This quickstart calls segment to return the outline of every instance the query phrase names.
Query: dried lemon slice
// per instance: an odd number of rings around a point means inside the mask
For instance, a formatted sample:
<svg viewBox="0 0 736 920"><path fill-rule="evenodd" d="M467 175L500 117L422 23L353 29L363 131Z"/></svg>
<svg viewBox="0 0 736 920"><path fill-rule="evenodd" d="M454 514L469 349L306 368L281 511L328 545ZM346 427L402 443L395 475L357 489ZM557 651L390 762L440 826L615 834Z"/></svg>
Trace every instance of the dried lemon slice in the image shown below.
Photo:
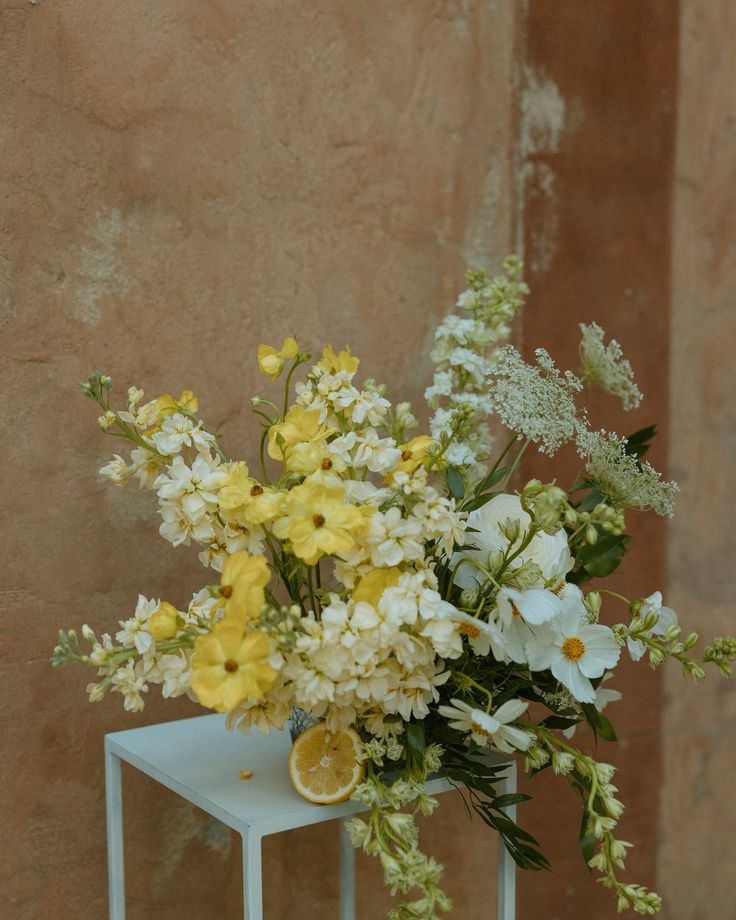
<svg viewBox="0 0 736 920"><path fill-rule="evenodd" d="M319 804L333 804L347 800L364 777L364 765L357 760L362 747L359 735L351 728L334 732L328 731L325 723L321 722L304 731L295 741L289 756L289 772L292 783L297 792L311 802Z"/></svg>

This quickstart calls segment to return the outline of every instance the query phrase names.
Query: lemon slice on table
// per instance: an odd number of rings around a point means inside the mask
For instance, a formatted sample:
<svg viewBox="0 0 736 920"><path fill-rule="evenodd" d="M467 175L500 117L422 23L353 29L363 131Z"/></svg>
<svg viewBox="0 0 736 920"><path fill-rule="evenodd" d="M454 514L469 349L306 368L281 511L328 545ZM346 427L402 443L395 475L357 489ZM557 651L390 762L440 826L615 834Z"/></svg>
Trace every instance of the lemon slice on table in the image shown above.
<svg viewBox="0 0 736 920"><path fill-rule="evenodd" d="M328 731L325 723L320 722L299 735L292 748L289 758L289 772L292 783L297 792L309 801L318 804L334 804L348 799L364 777L364 765L357 760L362 747L359 735L351 728L334 732Z"/></svg>

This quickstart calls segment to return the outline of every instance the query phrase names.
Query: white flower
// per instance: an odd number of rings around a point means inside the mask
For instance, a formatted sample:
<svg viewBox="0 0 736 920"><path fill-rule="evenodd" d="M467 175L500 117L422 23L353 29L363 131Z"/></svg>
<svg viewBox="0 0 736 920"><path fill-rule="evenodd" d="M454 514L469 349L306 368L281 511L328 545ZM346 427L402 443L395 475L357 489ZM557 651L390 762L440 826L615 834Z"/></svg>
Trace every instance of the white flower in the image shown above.
<svg viewBox="0 0 736 920"><path fill-rule="evenodd" d="M560 446L573 438L577 428L577 408L574 395L582 389L582 382L568 370L562 376L545 349L536 349L536 365L527 364L513 346L506 346L497 351L497 361L491 372L491 393L496 411L506 427L540 445L540 452L553 455Z"/></svg>
<svg viewBox="0 0 736 920"><path fill-rule="evenodd" d="M672 517L674 511L674 496L680 490L676 482L663 481L660 474L647 462L639 463L635 456L626 452L626 439L604 430L598 432L580 431L577 440L578 452L586 461L586 472L588 477L593 480L603 494L613 503L644 510L650 508L660 515Z"/></svg>
<svg viewBox="0 0 736 920"><path fill-rule="evenodd" d="M483 566L487 565L489 553L507 551L510 542L502 533L499 526L508 519L519 523L520 536L531 526L531 518L522 508L520 499L517 495L503 494L495 497L480 508L470 512L466 522L466 544L477 547L454 554L452 561L453 566L464 559L475 559ZM565 532L562 528L553 535L542 532L537 533L525 549L514 562L514 568L531 561L540 567L543 580L547 583L563 580L573 564ZM462 588L472 588L484 582L484 575L471 563L462 563L455 573L455 584Z"/></svg>
<svg viewBox="0 0 736 920"><path fill-rule="evenodd" d="M404 519L400 508L389 508L385 513L377 513L371 516L369 533L366 539L373 565L379 567L389 567L396 566L403 562L417 561L424 558L424 549L422 541L422 527L420 522L412 518Z"/></svg>
<svg viewBox="0 0 736 920"><path fill-rule="evenodd" d="M677 614L670 608L662 605L662 593L657 591L645 599L632 621L632 626L646 619L650 613L655 613L659 616L657 622L647 631L646 635L663 635L673 626L678 624ZM645 644L640 640L627 637L627 646L632 660L637 661L642 658L646 650Z"/></svg>
<svg viewBox="0 0 736 920"><path fill-rule="evenodd" d="M184 446L194 446L200 453L207 453L215 439L210 433L203 430L200 423L177 412L163 419L160 426L160 430L154 433L151 438L159 452L164 455L172 455L179 454Z"/></svg>
<svg viewBox="0 0 736 920"><path fill-rule="evenodd" d="M517 663L523 663L527 661L526 642L535 635L530 627L548 623L562 611L562 602L553 592L543 589L530 589L523 592L505 585L497 594L498 618L503 646L509 657Z"/></svg>
<svg viewBox="0 0 736 920"><path fill-rule="evenodd" d="M584 610L574 608L564 611L548 624L537 628L534 635L526 643L527 659L530 669L534 671L550 670L555 678L580 702L591 703L595 700L595 693L590 680L601 677L607 669L615 666L620 656L620 648L611 629L606 626L586 623Z"/></svg>
<svg viewBox="0 0 736 920"><path fill-rule="evenodd" d="M115 454L109 462L98 470L99 474L107 478L116 485L123 485L135 471L135 467L128 467L121 455Z"/></svg>
<svg viewBox="0 0 736 920"><path fill-rule="evenodd" d="M215 509L217 504L217 491L226 482L227 474L219 468L219 461L211 456L199 455L190 468L186 464L181 456L177 456L155 482L161 501L177 501L190 520L194 520L208 509Z"/></svg>
<svg viewBox="0 0 736 920"><path fill-rule="evenodd" d="M253 727L262 734L270 736L271 728L282 730L286 721L291 716L291 706L287 703L273 698L269 696L257 701L247 701L240 704L228 713L226 719L226 726L229 731L236 727L243 734L250 734Z"/></svg>
<svg viewBox="0 0 736 920"><path fill-rule="evenodd" d="M373 473L386 473L397 464L401 457L401 451L397 448L396 443L392 438L381 439L374 428L367 428L358 439L357 448L354 453L353 462L355 468L360 469L365 467Z"/></svg>
<svg viewBox="0 0 736 920"><path fill-rule="evenodd" d="M443 658L459 658L463 651L462 639L466 637L471 648L477 656L486 656L492 652L495 659L501 661L507 658L501 633L496 624L487 622L458 610L448 604L446 608L441 609L436 616L426 620L419 635L429 638L437 654Z"/></svg>
<svg viewBox="0 0 736 920"><path fill-rule="evenodd" d="M160 605L160 600L148 599L139 594L136 608L133 617L120 622L122 629L116 633L116 639L126 648L135 648L141 655L154 646L153 636L147 632L147 625L150 618Z"/></svg>
<svg viewBox="0 0 736 920"><path fill-rule="evenodd" d="M462 732L469 732L476 743L482 746L493 746L506 753L512 753L517 750L527 751L533 738L528 732L508 724L517 719L527 710L529 703L518 699L507 701L492 715L475 708L460 700L452 698L450 706L439 706L438 711L449 720L450 727Z"/></svg>
<svg viewBox="0 0 736 920"><path fill-rule="evenodd" d="M167 698L174 698L188 693L190 689L191 668L189 658L182 650L176 653L163 655L158 658L154 669L147 676L150 681L162 684L162 697Z"/></svg>
<svg viewBox="0 0 736 920"><path fill-rule="evenodd" d="M640 405L642 395L635 382L633 372L629 361L625 359L620 344L613 338L606 347L604 343L604 330L595 323L589 325L579 324L582 335L580 346L580 353L584 378L592 381L608 392L619 397L625 410L635 409Z"/></svg>
<svg viewBox="0 0 736 920"><path fill-rule="evenodd" d="M124 695L124 707L126 711L140 711L145 707L141 694L147 692L148 688L143 675L143 662L134 662L129 660L126 665L116 670L111 679L111 689Z"/></svg>

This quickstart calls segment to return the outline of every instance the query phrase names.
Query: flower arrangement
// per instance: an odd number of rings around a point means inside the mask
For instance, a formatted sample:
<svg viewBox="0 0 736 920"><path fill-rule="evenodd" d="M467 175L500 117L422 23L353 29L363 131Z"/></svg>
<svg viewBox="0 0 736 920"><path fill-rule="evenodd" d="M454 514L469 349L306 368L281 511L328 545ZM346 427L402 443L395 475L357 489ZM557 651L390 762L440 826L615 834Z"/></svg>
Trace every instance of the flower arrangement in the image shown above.
<svg viewBox="0 0 736 920"><path fill-rule="evenodd" d="M517 259L510 257L500 277L469 271L466 290L436 331L431 357L437 369L425 395L432 413L428 433L409 436L418 424L407 402L392 405L374 380L357 383L359 358L327 346L315 365L293 337L258 349L259 368L272 382L284 374L283 398L250 401L262 428L256 467L230 457L198 416L198 400L188 391L143 403L143 390L130 387L125 408L112 407L110 377L96 372L81 386L101 406L101 430L132 442L128 457L117 454L99 472L117 487L133 481L157 494L161 536L175 546L198 544L200 561L216 573L185 607L142 596L113 638L90 629L61 631L52 663L79 662L97 669L98 680L87 687L92 702L118 692L127 711L141 710L150 684L161 684L164 698L188 695L242 731L282 729L295 706L319 721L296 740L289 765L296 788L313 801L336 801L351 795L366 805L370 816L351 820L353 843L379 858L390 890L415 897L397 904L391 918L434 918L452 906L440 886L442 866L419 850L415 814L431 814L436 802L422 788L428 775L439 772L461 787L480 818L499 832L517 864L534 870L548 865L535 842L503 810L529 797L497 795L498 771L484 756L488 748L522 756L528 772L550 769L569 780L582 805L581 845L585 859L617 897L618 908L654 915L661 906L657 894L619 879L629 844L614 836L623 807L616 795L613 766L596 761L570 740L582 721L600 738L616 740L603 708L621 695L606 685L623 653L656 666L673 657L697 681L709 664L728 676L736 653L736 639L718 637L697 654L698 635L684 633L658 591L635 599L585 584L613 573L628 547L625 518L630 508L671 516L676 488L642 459L656 430L646 427L627 438L591 428L581 402L584 385L600 385L632 409L642 400L629 363L597 325L582 326L580 372L560 371L542 348L531 365L509 344L510 324L528 292ZM581 469L569 488L534 479L513 490L520 459L531 444L549 456L571 441L580 455ZM506 445L495 451L488 420L495 416L510 433ZM604 605L618 608L623 620L607 626L599 617Z"/></svg>

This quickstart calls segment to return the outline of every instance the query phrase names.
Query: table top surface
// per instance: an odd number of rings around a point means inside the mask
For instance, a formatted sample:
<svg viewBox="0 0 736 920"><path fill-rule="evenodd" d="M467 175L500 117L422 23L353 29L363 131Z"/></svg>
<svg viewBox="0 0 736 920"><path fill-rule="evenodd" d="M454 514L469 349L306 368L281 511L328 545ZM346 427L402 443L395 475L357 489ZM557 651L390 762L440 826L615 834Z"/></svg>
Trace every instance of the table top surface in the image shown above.
<svg viewBox="0 0 736 920"><path fill-rule="evenodd" d="M247 736L238 731L226 731L224 715L213 714L107 734L106 749L241 833L249 831L264 835L354 814L366 809L361 803L349 801L333 805L315 805L302 798L292 787L288 772L288 758L291 742L288 732L274 732L268 737L255 732ZM429 780L425 788L431 794L437 794L453 787L444 779ZM252 771L253 777L246 781L240 779L240 771ZM508 758L496 754L498 763L509 763Z"/></svg>

